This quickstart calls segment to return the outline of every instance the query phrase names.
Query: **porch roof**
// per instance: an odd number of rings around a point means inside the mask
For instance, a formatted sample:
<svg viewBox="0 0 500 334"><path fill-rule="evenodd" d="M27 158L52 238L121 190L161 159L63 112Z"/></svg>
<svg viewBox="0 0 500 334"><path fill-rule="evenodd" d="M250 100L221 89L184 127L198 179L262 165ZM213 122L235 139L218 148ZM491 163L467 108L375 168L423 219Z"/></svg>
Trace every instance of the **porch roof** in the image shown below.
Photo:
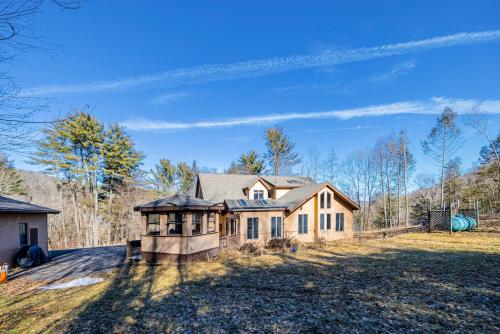
<svg viewBox="0 0 500 334"><path fill-rule="evenodd" d="M166 211L189 210L214 210L214 211L222 209L222 207L218 206L211 202L201 199L185 195L176 194L172 196L161 198L157 200L141 205L134 207L134 211Z"/></svg>

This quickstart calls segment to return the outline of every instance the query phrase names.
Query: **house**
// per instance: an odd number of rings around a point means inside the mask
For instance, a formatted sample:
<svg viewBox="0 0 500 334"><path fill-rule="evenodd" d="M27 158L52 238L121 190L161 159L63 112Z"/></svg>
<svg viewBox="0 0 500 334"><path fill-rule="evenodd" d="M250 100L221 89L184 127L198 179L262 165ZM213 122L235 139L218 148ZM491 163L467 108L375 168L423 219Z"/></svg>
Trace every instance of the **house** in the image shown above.
<svg viewBox="0 0 500 334"><path fill-rule="evenodd" d="M143 256L149 261L157 261L175 259L188 260L199 257L204 258L216 255L219 249L233 244L240 245L246 242L256 242L264 245L272 239L294 238L302 242L313 242L323 237L327 241L353 238L353 211L358 209L358 205L351 199L329 183L314 184L309 178L294 176L267 176L199 173L196 181L195 196L177 195L165 198L136 207L135 210L141 212L141 235Z"/></svg>
<svg viewBox="0 0 500 334"><path fill-rule="evenodd" d="M14 266L15 260L15 256L21 247L27 245L37 245L41 247L47 255L48 251L48 233L47 218L48 214L56 214L60 211L0 196L0 263L7 263Z"/></svg>

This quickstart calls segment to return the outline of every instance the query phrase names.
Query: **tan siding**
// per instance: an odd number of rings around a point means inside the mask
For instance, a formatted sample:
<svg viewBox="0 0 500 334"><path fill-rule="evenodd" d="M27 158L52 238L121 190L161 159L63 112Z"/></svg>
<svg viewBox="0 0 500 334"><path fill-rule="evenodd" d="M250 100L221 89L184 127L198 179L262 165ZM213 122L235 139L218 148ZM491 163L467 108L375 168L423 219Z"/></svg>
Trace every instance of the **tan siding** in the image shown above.
<svg viewBox="0 0 500 334"><path fill-rule="evenodd" d="M19 227L20 223L28 223L28 244L30 240L29 229L32 228L38 228L38 243L47 255L48 253L48 239L47 218L47 214L0 214L0 262L5 262L13 264L13 258L19 249L20 248Z"/></svg>
<svg viewBox="0 0 500 334"><path fill-rule="evenodd" d="M257 183L250 188L249 187L248 195L247 193L248 199L254 200L254 195L253 191L256 190L263 190L264 194L264 199L266 199L269 197L267 188L259 181Z"/></svg>
<svg viewBox="0 0 500 334"><path fill-rule="evenodd" d="M273 193L274 193L274 197L272 198L277 199L278 199L290 191L290 189L275 189Z"/></svg>
<svg viewBox="0 0 500 334"><path fill-rule="evenodd" d="M285 229L287 237L294 237L298 240L302 242L314 242L314 229L315 201L313 197L296 210L289 215L285 219ZM308 214L308 234L298 234L298 214Z"/></svg>
<svg viewBox="0 0 500 334"><path fill-rule="evenodd" d="M240 240L242 244L247 241L258 242L264 246L271 238L271 217L282 217L282 221L284 215L282 211L270 211L268 212L244 212L240 214L240 228L241 236ZM247 240L247 218L259 218L259 228L258 239Z"/></svg>

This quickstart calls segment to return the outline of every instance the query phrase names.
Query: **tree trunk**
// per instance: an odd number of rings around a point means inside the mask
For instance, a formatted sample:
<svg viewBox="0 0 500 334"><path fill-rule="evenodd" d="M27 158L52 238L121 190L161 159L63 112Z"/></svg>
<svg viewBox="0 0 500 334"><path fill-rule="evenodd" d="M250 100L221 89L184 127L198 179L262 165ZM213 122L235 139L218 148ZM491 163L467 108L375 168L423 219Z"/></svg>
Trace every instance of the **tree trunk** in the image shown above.
<svg viewBox="0 0 500 334"><path fill-rule="evenodd" d="M82 245L80 237L81 235L78 211L77 204L76 192L73 192L72 198L73 204L73 217L75 225L76 233L76 237L77 247L81 247Z"/></svg>
<svg viewBox="0 0 500 334"><path fill-rule="evenodd" d="M401 226L400 215L400 206L401 208L400 201L400 189L401 171L399 158L398 159L397 181L397 226L399 227Z"/></svg>
<svg viewBox="0 0 500 334"><path fill-rule="evenodd" d="M445 130L443 127L443 133L442 140L443 138L442 145L442 152L441 171L441 209L445 209L444 192L444 176L445 168L446 142Z"/></svg>
<svg viewBox="0 0 500 334"><path fill-rule="evenodd" d="M405 226L408 226L409 220L409 208L407 190L407 169L408 167L406 142L405 141L403 158L404 168L403 170L404 174L404 187L405 207Z"/></svg>

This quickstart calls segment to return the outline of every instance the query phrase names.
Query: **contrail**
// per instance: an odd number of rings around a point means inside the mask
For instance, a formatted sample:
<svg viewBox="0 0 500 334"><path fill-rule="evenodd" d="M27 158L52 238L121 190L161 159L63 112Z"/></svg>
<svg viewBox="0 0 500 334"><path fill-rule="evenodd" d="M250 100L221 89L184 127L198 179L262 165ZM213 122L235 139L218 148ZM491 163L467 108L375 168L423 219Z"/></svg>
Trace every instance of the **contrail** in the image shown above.
<svg viewBox="0 0 500 334"><path fill-rule="evenodd" d="M291 113L260 115L219 120L205 120L191 123L141 119L132 119L121 123L130 130L143 131L206 129L242 126L252 126L270 124L274 124L294 120L321 119L339 119L343 120L362 117L375 117L388 116L402 114L440 114L447 105L460 114L467 114L479 111L490 114L500 114L500 100L453 99L451 98L435 97L428 100L420 101L405 101L387 104L369 106L365 107L313 112Z"/></svg>
<svg viewBox="0 0 500 334"><path fill-rule="evenodd" d="M57 85L46 85L29 88L22 93L26 95L48 95L68 93L84 93L108 91L159 84L175 86L180 85L202 83L253 77L298 70L308 69L362 61L391 56L420 52L433 49L495 41L500 39L500 30L495 30L476 32L466 32L420 40L370 47L325 51L317 54L305 55L293 55L286 57L278 57L225 64L206 65L175 69L157 73L106 81L96 81L84 83Z"/></svg>

